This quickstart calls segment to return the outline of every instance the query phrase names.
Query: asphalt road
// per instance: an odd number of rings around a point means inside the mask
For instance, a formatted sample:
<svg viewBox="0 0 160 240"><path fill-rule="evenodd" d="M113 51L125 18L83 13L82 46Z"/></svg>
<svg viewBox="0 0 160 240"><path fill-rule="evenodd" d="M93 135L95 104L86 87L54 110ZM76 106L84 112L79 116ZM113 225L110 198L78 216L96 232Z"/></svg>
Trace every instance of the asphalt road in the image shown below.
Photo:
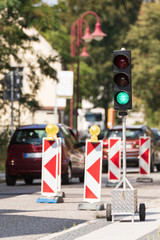
<svg viewBox="0 0 160 240"><path fill-rule="evenodd" d="M41 185L39 180L36 180L33 185L29 186L25 185L23 181L18 181L16 185L17 186L9 187L4 183L0 183L0 238L7 240L11 239L22 240L20 239L26 240L43 239L52 234L52 238L47 239L74 239L79 236L83 236L87 232L92 231L95 227L99 228L112 223L108 223L105 219L105 210L101 211L82 211L78 210L78 205L83 202L83 184L79 183L78 179L73 179L69 185L62 185L62 190L65 194L64 203L54 204L36 203L37 199L41 196L40 191ZM155 172L150 175L154 182L136 182L139 173L132 172L130 168L130 173L127 173L127 177L132 185L138 190L138 202L140 203L145 202L146 207L150 207L160 205L160 173ZM114 187L106 187L107 179L107 174L102 174L102 193L101 202L105 205L111 201L111 191ZM69 229L74 226L76 230L71 232L65 229ZM95 224L95 219L101 219L97 221ZM83 226L83 228L79 228L76 226ZM62 235L62 233L68 234L70 235Z"/></svg>

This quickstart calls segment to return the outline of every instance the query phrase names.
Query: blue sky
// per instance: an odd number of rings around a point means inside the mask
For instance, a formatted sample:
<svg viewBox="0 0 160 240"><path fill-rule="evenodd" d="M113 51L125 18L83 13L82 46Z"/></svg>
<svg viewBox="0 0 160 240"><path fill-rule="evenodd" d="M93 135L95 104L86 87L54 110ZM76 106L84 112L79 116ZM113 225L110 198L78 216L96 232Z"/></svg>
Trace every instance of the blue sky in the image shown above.
<svg viewBox="0 0 160 240"><path fill-rule="evenodd" d="M57 4L58 0L43 0L43 2L48 3L46 4L53 6L51 5Z"/></svg>

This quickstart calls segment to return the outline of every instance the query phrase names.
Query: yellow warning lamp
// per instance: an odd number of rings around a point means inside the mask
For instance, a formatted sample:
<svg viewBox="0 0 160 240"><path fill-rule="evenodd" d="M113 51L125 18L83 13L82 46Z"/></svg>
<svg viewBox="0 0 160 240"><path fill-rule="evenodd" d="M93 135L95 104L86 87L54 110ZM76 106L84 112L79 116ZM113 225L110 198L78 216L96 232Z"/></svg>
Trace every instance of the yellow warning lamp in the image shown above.
<svg viewBox="0 0 160 240"><path fill-rule="evenodd" d="M89 131L91 135L91 142L98 142L98 137L97 137L100 133L100 127L96 125L94 125L90 127Z"/></svg>
<svg viewBox="0 0 160 240"><path fill-rule="evenodd" d="M56 137L57 139L57 134L59 131L59 127L57 125L53 124L48 124L45 129L45 130L47 133L47 140L49 141L53 141Z"/></svg>

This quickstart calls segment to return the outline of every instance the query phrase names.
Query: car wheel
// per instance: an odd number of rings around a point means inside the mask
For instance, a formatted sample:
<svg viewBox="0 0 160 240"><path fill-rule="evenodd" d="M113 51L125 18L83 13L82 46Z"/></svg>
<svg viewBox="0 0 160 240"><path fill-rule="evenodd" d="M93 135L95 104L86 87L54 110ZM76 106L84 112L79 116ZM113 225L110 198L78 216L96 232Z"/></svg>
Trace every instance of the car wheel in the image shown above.
<svg viewBox="0 0 160 240"><path fill-rule="evenodd" d="M80 183L83 183L84 181L84 172L83 174L80 178L79 176Z"/></svg>
<svg viewBox="0 0 160 240"><path fill-rule="evenodd" d="M25 177L27 178L24 178L25 183L27 184L25 185L32 185L33 181L33 179L29 177Z"/></svg>
<svg viewBox="0 0 160 240"><path fill-rule="evenodd" d="M157 165L156 166L158 173L160 170L160 164L159 164Z"/></svg>
<svg viewBox="0 0 160 240"><path fill-rule="evenodd" d="M151 159L150 172L154 172L154 154L152 154Z"/></svg>
<svg viewBox="0 0 160 240"><path fill-rule="evenodd" d="M6 184L9 186L14 186L16 182L16 176L6 174Z"/></svg>
<svg viewBox="0 0 160 240"><path fill-rule="evenodd" d="M143 204L142 202L139 206L139 215L140 221L145 221L146 212L144 211L146 210L144 202Z"/></svg>
<svg viewBox="0 0 160 240"><path fill-rule="evenodd" d="M112 213L111 215L112 209L111 204L107 204L106 209L106 217L107 221L112 221Z"/></svg>
<svg viewBox="0 0 160 240"><path fill-rule="evenodd" d="M102 167L102 173L108 173L108 164L106 167L106 165Z"/></svg>
<svg viewBox="0 0 160 240"><path fill-rule="evenodd" d="M68 165L68 167L65 173L63 174L62 175L62 184L68 184L72 177L72 170L70 165Z"/></svg>

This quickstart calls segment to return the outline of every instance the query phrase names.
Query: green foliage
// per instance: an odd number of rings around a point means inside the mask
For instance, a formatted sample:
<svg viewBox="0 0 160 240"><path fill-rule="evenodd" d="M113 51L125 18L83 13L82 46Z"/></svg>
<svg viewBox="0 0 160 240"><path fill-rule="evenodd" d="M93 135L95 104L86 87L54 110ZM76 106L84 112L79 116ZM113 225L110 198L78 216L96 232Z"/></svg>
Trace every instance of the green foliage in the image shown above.
<svg viewBox="0 0 160 240"><path fill-rule="evenodd" d="M52 20L55 24L54 31L48 27L45 29L38 25L39 30L43 35L60 54L61 56L64 69L70 69L70 63L74 61L74 73L75 88L76 86L76 66L77 60L76 56L72 59L70 56L70 33L71 27L81 16L85 11L93 11L98 14L101 24L101 29L108 35L100 42L93 41L87 45L87 51L90 55L86 60L81 59L80 70L80 99L85 98L93 102L95 106L104 107L107 111L108 105L113 101L113 76L112 72L113 68L112 61L113 50L123 48L125 37L130 28L130 25L136 21L139 10L141 4L141 0L134 1L126 0L116 0L112 1L106 0L65 0L67 1L59 0L59 4L53 7L53 13ZM84 18L89 24L91 32L93 33L96 22L96 17L91 14L87 14ZM75 94L74 99L76 99L76 91L74 91ZM85 65L81 63L85 61ZM84 28L85 24L83 24ZM81 53L82 48L80 50ZM76 41L75 46L76 48Z"/></svg>
<svg viewBox="0 0 160 240"><path fill-rule="evenodd" d="M0 153L1 151L0 158L0 170L4 171L5 167L5 162L7 155L7 149L10 138L9 129L9 127L7 127L1 132L0 133Z"/></svg>
<svg viewBox="0 0 160 240"><path fill-rule="evenodd" d="M135 25L133 25L127 36L126 43L132 49L133 69L133 91L135 96L140 98L142 103L144 104L147 121L152 125L156 124L160 121L158 112L160 112L160 64L159 66L160 58L160 34L159 30L160 18L160 4L152 3L146 3L142 5L138 19Z"/></svg>
<svg viewBox="0 0 160 240"><path fill-rule="evenodd" d="M49 77L57 80L57 72L50 66L50 62L54 63L57 59L56 60L56 56L55 58L49 57L45 59L41 57L39 57L38 61L41 71L44 75L49 76Z"/></svg>
<svg viewBox="0 0 160 240"><path fill-rule="evenodd" d="M42 31L47 25L51 30L54 24L51 20L52 13L52 9L47 4L43 5L41 0L5 0L0 0L0 71L3 76L0 82L3 90L4 85L3 80L5 73L11 70L10 61L11 56L16 60L17 64L22 64L23 60L21 55L19 55L19 50L28 50L33 51L31 42L39 40L37 35L29 36L25 33L24 29L34 26L42 25ZM35 99L36 94L43 80L44 79L36 74L36 70L37 66L35 66L30 62L25 62L30 70L30 72L27 76L29 80L29 84L31 91L31 95L23 94L21 99L19 105L34 112L38 107L38 103ZM52 79L56 79L56 71L50 66L57 60L50 57L46 57L37 55L38 61L40 69L42 74L52 77ZM3 95L1 91L0 105L4 112L5 113L10 102L3 100ZM14 117L15 123L16 125L18 122L18 118ZM21 110L20 109L15 109L15 113Z"/></svg>

